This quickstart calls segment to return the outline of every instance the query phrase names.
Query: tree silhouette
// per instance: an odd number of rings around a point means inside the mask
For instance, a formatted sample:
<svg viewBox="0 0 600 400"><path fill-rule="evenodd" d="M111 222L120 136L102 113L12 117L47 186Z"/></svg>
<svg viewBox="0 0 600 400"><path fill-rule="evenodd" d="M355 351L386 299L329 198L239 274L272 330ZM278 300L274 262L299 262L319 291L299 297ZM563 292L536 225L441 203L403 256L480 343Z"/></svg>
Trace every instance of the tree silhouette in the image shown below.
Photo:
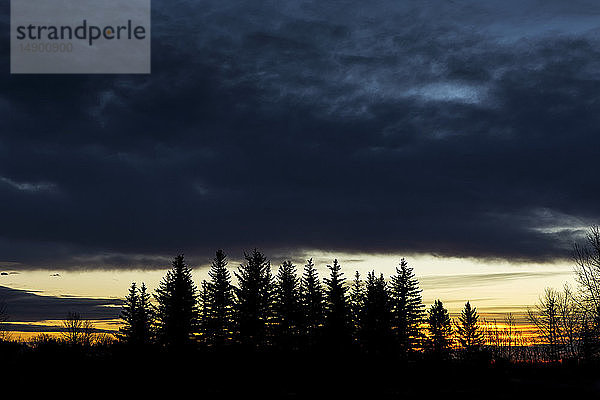
<svg viewBox="0 0 600 400"><path fill-rule="evenodd" d="M359 343L359 336L361 332L361 325L362 313L365 301L365 291L364 284L360 278L360 273L356 270L355 277L350 288L349 301L351 326L353 338L355 342Z"/></svg>
<svg viewBox="0 0 600 400"><path fill-rule="evenodd" d="M467 301L463 309L459 318L459 322L456 327L456 330L459 342L463 348L467 353L468 356L479 350L484 343L484 333L478 321L479 317L476 308L471 306L469 301Z"/></svg>
<svg viewBox="0 0 600 400"><path fill-rule="evenodd" d="M391 304L387 290L386 283L382 274L378 279L373 271L367 275L365 303L362 311L361 332L361 341L364 345L368 353L381 353L387 350L390 343L392 315Z"/></svg>
<svg viewBox="0 0 600 400"><path fill-rule="evenodd" d="M303 324L306 331L309 346L313 346L318 339L319 333L324 321L324 291L321 284L315 267L311 258L305 264L303 275L301 279L301 303L304 319Z"/></svg>
<svg viewBox="0 0 600 400"><path fill-rule="evenodd" d="M396 268L396 275L391 277L390 294L392 305L393 323L393 327L397 341L399 345L401 355L405 356L409 353L421 347L421 341L420 326L424 319L425 312L424 305L422 301L422 291L419 287L419 283L414 274L413 269L409 267L405 259L403 257L400 262L400 266Z"/></svg>
<svg viewBox="0 0 600 400"><path fill-rule="evenodd" d="M324 279L326 287L326 300L325 331L326 339L332 350L339 350L343 348L351 342L351 333L349 321L349 311L346 293L348 288L344 284L345 280L341 271L341 267L336 258L332 265L326 265L330 272L330 277Z"/></svg>
<svg viewBox="0 0 600 400"><path fill-rule="evenodd" d="M600 226L596 225L592 225L588 230L586 237L586 243L582 245L575 243L573 253L573 258L576 264L575 269L575 276L582 294L582 304L588 312L594 313L600 306Z"/></svg>
<svg viewBox="0 0 600 400"><path fill-rule="evenodd" d="M452 326L448 311L444 308L443 303L437 299L428 311L428 332L427 345L428 349L435 358L442 359L447 357L452 344Z"/></svg>
<svg viewBox="0 0 600 400"><path fill-rule="evenodd" d="M154 313L152 305L150 301L151 297L144 282L142 282L142 285L139 291L136 334L138 338L138 343L141 345L147 345L151 343L154 335L152 326L154 319Z"/></svg>
<svg viewBox="0 0 600 400"><path fill-rule="evenodd" d="M63 329L62 336L66 343L71 346L90 346L93 341L93 334L94 328L92 322L89 320L83 319L79 313L75 312L68 312L66 319L62 321Z"/></svg>
<svg viewBox="0 0 600 400"><path fill-rule="evenodd" d="M199 306L198 334L200 334L201 340L204 344L211 346L214 344L215 338L215 334L211 330L211 305L209 289L209 283L205 280L203 280L200 285L198 298Z"/></svg>
<svg viewBox="0 0 600 400"><path fill-rule="evenodd" d="M198 326L198 290L192 279L191 269L185 264L183 255L178 255L172 263L172 268L161 281L156 291L155 298L158 304L156 310L158 341L166 347L179 350L191 344L195 332Z"/></svg>
<svg viewBox="0 0 600 400"><path fill-rule="evenodd" d="M138 292L136 283L134 281L130 287L128 295L126 296L124 305L120 315L120 318L124 321L124 325L119 329L120 335L120 339L130 344L134 342L134 332L136 324L136 313L138 305Z"/></svg>
<svg viewBox="0 0 600 400"><path fill-rule="evenodd" d="M600 352L600 324L599 320L600 310L600 225L591 225L588 230L586 237L586 243L582 244L574 243L573 258L576 264L574 269L579 291L577 302L577 312L567 316L566 325L577 319L580 343L580 350L586 359L596 358ZM568 344L569 351L573 353L573 343ZM572 327L565 328L572 331ZM565 293L569 298L570 294Z"/></svg>
<svg viewBox="0 0 600 400"><path fill-rule="evenodd" d="M278 341L284 349L289 349L294 346L294 341L297 337L301 319L300 288L300 281L296 273L296 268L290 261L286 261L280 266L276 276L275 289L275 298L274 307L275 317L277 325L276 330L276 337Z"/></svg>
<svg viewBox="0 0 600 400"><path fill-rule="evenodd" d="M234 324L234 287L231 283L231 275L227 268L226 254L221 250L218 250L212 262L211 268L208 273L211 282L207 282L204 289L206 298L203 301L203 308L206 314L204 318L205 333L207 334L212 344L218 347L222 345L233 338Z"/></svg>
<svg viewBox="0 0 600 400"><path fill-rule="evenodd" d="M537 327L538 334L542 341L547 347L550 360L555 362L559 359L561 351L560 347L561 343L561 330L559 309L560 297L560 293L554 289L550 288L546 288L543 297L540 298L534 309L528 309L528 320Z"/></svg>
<svg viewBox="0 0 600 400"><path fill-rule="evenodd" d="M589 362L595 359L600 351L600 307L593 314L589 312L583 314L581 321L580 332L581 330L581 352L584 359Z"/></svg>
<svg viewBox="0 0 600 400"><path fill-rule="evenodd" d="M250 254L245 254L246 263L239 266L238 270L235 274L238 280L238 286L236 290L237 303L236 301L238 328L241 342L247 346L254 347L264 344L266 337L266 330L267 324L272 316L273 280L270 268L270 263L263 254L256 249Z"/></svg>
<svg viewBox="0 0 600 400"><path fill-rule="evenodd" d="M583 326L586 319L590 317L590 313L586 310L582 310L580 299L574 295L569 285L565 284L562 291L559 295L559 302L558 307L560 328L561 332L561 344L563 348L565 358L578 359L582 354L583 348Z"/></svg>
<svg viewBox="0 0 600 400"><path fill-rule="evenodd" d="M151 343L152 333L151 325L152 321L152 307L150 303L150 296L144 283L142 283L142 287L138 289L136 283L133 282L125 299L125 303L121 312L120 318L124 321L124 325L119 330L119 339L126 343L135 346L143 346Z"/></svg>

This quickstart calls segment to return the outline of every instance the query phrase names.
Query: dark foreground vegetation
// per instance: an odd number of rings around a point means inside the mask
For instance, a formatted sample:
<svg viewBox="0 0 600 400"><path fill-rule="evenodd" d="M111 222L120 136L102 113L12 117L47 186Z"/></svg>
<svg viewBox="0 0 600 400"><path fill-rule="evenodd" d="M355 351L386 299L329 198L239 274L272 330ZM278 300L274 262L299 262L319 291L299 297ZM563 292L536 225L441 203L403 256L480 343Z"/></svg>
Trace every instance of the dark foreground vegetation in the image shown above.
<svg viewBox="0 0 600 400"><path fill-rule="evenodd" d="M491 398L542 396L549 398L570 395L599 395L598 369L596 365L485 363L467 363L457 360L437 361L421 359L412 361L380 356L371 356L352 351L344 354L329 351L284 353L265 350L249 352L234 347L216 352L198 348L181 355L156 349L137 351L115 343L110 348L99 346L76 349L54 343L34 351L12 348L8 353L3 347L3 380L5 384L30 391L67 390L71 393L88 393L113 395L131 392L140 395L151 395L167 390L176 398L183 394L207 398L246 398L255 394L262 398L319 398L324 395L340 398L405 398L409 396L453 395L457 394Z"/></svg>
<svg viewBox="0 0 600 400"><path fill-rule="evenodd" d="M182 256L178 256L153 295L143 285L131 284L121 315L124 324L116 336L96 333L89 322L71 312L65 320L62 338L40 335L28 342L2 341L0 345L4 381L19 384L53 385L58 381L68 381L71 387L97 387L101 389L126 381L131 391L153 391L157 384L169 384L182 391L215 396L255 394L305 398L322 392L333 396L376 395L380 398L399 398L407 395L446 394L475 394L488 397L590 394L600 394L600 298L596 283L600 281L600 231L594 227L589 232L587 245L575 247L579 287L576 294L568 286L562 291L547 289L537 305L529 311L529 320L538 329L534 341L522 339L510 315L502 328L479 319L476 308L468 302L455 322L439 299L427 310L422 301L418 280L404 258L388 280L372 271L363 280L358 273L348 283L336 259L328 267L329 275L321 280L312 261L308 260L300 275L292 262L284 262L273 277L268 259L258 249L247 255L234 274L238 285L233 285L224 251L217 251L209 273L210 279L196 286Z"/></svg>

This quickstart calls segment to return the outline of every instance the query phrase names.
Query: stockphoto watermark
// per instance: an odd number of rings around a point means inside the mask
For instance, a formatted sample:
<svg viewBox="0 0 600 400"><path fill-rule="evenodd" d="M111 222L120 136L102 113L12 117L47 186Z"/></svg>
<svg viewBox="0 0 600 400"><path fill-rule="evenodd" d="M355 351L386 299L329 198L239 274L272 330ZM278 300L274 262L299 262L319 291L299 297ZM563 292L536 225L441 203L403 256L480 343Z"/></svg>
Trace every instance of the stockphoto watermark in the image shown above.
<svg viewBox="0 0 600 400"><path fill-rule="evenodd" d="M135 73L146 74L150 73L150 54L151 50L150 27L150 0L11 0L11 73L16 74L57 73Z"/></svg>

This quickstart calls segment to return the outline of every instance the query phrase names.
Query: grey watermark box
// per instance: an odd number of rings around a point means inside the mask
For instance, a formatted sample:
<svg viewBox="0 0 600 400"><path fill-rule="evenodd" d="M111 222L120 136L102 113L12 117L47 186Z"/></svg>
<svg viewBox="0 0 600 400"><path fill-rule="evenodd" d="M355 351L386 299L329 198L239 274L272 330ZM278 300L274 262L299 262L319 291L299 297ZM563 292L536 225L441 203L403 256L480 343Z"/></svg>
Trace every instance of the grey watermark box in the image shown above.
<svg viewBox="0 0 600 400"><path fill-rule="evenodd" d="M11 74L30 74L49 73L53 74L92 73L126 73L147 74L151 72L150 0L11 0Z"/></svg>

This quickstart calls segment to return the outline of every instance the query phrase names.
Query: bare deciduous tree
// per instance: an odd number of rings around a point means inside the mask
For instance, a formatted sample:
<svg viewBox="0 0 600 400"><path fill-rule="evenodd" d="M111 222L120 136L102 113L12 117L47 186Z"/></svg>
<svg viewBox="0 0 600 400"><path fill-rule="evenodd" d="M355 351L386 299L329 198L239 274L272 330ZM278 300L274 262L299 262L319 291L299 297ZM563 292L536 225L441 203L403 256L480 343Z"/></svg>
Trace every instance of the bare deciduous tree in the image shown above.
<svg viewBox="0 0 600 400"><path fill-rule="evenodd" d="M573 253L573 258L576 264L575 269L575 273L581 294L582 305L586 307L586 311L597 310L600 305L600 228L597 224L589 228L586 238L586 243L582 245L575 243Z"/></svg>
<svg viewBox="0 0 600 400"><path fill-rule="evenodd" d="M90 320L85 320L81 318L80 314L73 312L69 312L66 319L62 322L64 330L62 333L63 338L68 344L76 346L87 346L92 344L94 336L93 332L94 328Z"/></svg>
<svg viewBox="0 0 600 400"><path fill-rule="evenodd" d="M582 335L581 334L581 329L584 319L584 315L569 286L565 285L562 292L552 288L546 288L545 292L533 309L528 309L528 318L532 324L536 327L542 343L546 346L550 360L555 361L565 357L575 359L580 356Z"/></svg>
<svg viewBox="0 0 600 400"><path fill-rule="evenodd" d="M581 308L569 285L565 284L563 292L559 294L558 310L561 346L564 350L566 356L573 359L579 358L581 351L581 340L582 338L581 331L585 318L585 314Z"/></svg>

